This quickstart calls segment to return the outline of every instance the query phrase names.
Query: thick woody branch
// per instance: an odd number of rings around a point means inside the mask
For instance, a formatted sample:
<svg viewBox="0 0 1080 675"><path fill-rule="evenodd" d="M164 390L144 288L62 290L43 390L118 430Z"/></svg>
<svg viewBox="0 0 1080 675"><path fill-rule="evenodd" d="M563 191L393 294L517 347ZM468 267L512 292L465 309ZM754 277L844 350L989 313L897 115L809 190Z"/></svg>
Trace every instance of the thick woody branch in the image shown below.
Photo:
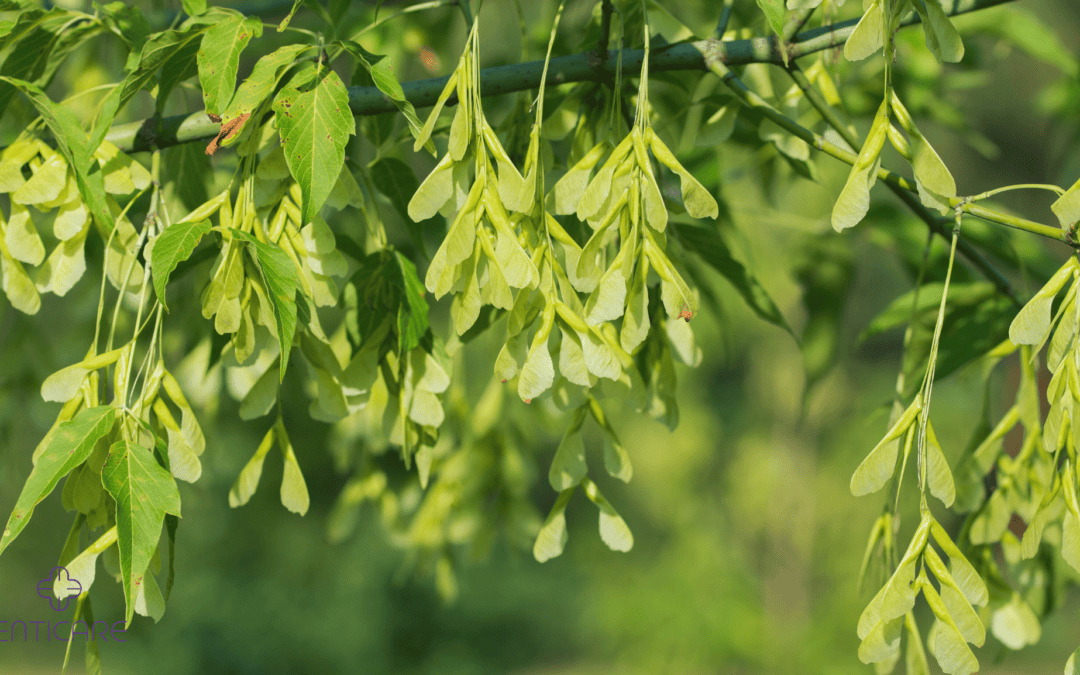
<svg viewBox="0 0 1080 675"><path fill-rule="evenodd" d="M758 63L784 64L783 48L790 60L843 45L854 29L857 19L808 31L795 36L785 46L777 37L722 41L714 37L703 41L680 43L652 50L650 57L650 72L690 70L708 70L707 61L716 61L731 66ZM126 151L137 152L214 138L221 127L202 112L113 126L106 138ZM610 50L606 59L598 60L593 52L551 58L547 86L586 81L611 81L618 61ZM480 73L482 96L491 96L539 88L544 62L538 61L482 69ZM350 87L349 92L351 111L356 115L373 115L397 110L392 100L374 87ZM405 96L417 108L429 107L435 103L448 77L401 83ZM958 15L1006 3L1014 0L955 0L949 14ZM632 77L640 72L644 54L643 50L624 50L622 56L622 74ZM918 16L913 16L905 25L918 24Z"/></svg>

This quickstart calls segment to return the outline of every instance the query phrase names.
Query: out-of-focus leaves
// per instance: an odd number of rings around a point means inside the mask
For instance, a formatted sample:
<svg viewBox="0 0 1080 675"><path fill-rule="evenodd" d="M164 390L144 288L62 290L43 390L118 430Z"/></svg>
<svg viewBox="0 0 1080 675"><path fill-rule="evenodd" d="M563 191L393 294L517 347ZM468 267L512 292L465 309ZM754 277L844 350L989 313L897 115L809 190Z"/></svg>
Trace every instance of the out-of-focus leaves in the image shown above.
<svg viewBox="0 0 1080 675"><path fill-rule="evenodd" d="M788 331L792 332L778 307L758 280L746 267L735 259L718 232L705 228L680 223L676 223L677 233L686 248L697 254L710 266L724 276L758 316Z"/></svg>
<svg viewBox="0 0 1080 675"><path fill-rule="evenodd" d="M839 341L843 314L854 279L854 261L849 241L841 237L831 235L827 237L808 237L803 239L798 249L800 253L795 262L795 274L803 288L803 303L809 315L801 339L801 346L808 387L822 378L834 364L839 352Z"/></svg>

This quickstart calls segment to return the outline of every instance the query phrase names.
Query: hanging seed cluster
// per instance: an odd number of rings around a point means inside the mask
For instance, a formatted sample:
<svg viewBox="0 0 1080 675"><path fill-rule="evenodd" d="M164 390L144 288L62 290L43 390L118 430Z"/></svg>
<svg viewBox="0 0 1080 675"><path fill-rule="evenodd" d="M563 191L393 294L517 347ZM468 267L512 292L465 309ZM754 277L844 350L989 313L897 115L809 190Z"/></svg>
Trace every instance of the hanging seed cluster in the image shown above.
<svg viewBox="0 0 1080 675"><path fill-rule="evenodd" d="M0 264L2 268L2 287L13 307L27 314L35 314L40 307L40 293L53 293L63 297L85 274L85 244L92 220L78 188L74 172L64 157L38 137L25 134L0 153L0 193L10 195L10 211L6 220L0 215ZM136 292L140 289L143 277L142 265L135 259L139 235L126 217L118 217L122 210L113 197L126 197L150 186L150 172L106 140L94 153L93 160L102 173L107 204L116 220L116 232L102 234L109 244L105 267L107 276L114 287ZM39 230L50 225L54 245L46 258L46 247ZM27 266L38 269L29 272Z"/></svg>

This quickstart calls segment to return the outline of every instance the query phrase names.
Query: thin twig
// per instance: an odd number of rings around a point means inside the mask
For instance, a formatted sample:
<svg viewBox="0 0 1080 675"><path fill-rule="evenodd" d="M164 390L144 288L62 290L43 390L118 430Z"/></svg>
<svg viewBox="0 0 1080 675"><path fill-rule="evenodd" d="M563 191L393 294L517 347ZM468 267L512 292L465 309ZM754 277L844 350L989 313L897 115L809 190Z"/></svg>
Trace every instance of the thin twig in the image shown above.
<svg viewBox="0 0 1080 675"><path fill-rule="evenodd" d="M787 72L803 92L807 99L829 125L853 148L861 147L861 140L851 130L811 84L805 74L797 64L793 63ZM1018 306L1022 304L1016 296L1007 280L985 260L968 240L961 239L958 244L959 250L996 288ZM948 241L952 235L951 219L946 219L949 224L948 228L918 200L914 195L891 183L886 183L887 187L898 197L936 234Z"/></svg>
<svg viewBox="0 0 1080 675"><path fill-rule="evenodd" d="M719 18L716 33L717 39L722 39L727 30L732 15L734 0L724 0L724 5Z"/></svg>
<svg viewBox="0 0 1080 675"><path fill-rule="evenodd" d="M814 8L795 10L783 29L781 38L785 44L789 43L802 29L814 13Z"/></svg>

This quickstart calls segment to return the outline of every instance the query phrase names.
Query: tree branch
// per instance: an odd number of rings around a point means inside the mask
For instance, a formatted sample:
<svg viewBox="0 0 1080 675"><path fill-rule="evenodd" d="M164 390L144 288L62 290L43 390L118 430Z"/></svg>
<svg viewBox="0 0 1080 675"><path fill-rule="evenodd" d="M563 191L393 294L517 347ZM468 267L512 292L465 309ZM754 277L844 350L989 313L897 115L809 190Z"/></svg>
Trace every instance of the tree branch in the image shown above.
<svg viewBox="0 0 1080 675"><path fill-rule="evenodd" d="M861 141L848 127L810 82L799 66L793 62L787 72L803 92L807 99L829 125L853 148L861 146ZM911 209L913 213L926 223L930 230L947 241L951 240L953 218L940 219L928 210L914 195L891 183L885 183L887 187ZM1018 306L1022 304L1015 295L1007 279L982 257L977 248L967 240L960 238L958 242L958 249L1000 292L1008 297Z"/></svg>
<svg viewBox="0 0 1080 675"><path fill-rule="evenodd" d="M760 96L749 88L724 64L711 55L706 55L710 70L720 78L744 105L759 112L795 136L807 142L813 147L850 165L854 165L858 159L856 154L832 144L823 137L804 127L777 110ZM1006 214L973 204L959 197L951 197L948 205L989 221L1049 238L1068 243L1068 234L1059 228ZM880 166L877 172L877 179L917 195L917 186L910 180Z"/></svg>
<svg viewBox="0 0 1080 675"><path fill-rule="evenodd" d="M651 51L650 72L689 70L708 70L707 60L715 60L728 65L759 63L784 64L780 49L787 49L789 60L844 44L859 20L854 19L811 30L793 37L791 44L784 46L777 39L757 38L746 40L722 41L715 37L701 41L676 44ZM215 138L220 128L202 112L159 119L155 125L154 119L114 126L106 138L127 152L137 152ZM585 53L551 58L547 86L586 81L607 81L614 78L617 60L609 56L597 65L596 54ZM544 62L540 60L525 63L487 68L480 71L482 95L486 97L537 88L540 83ZM395 103L375 87L350 87L349 92L350 108L355 115L371 115L396 111ZM437 78L401 83L405 96L417 108L429 107L435 103L449 77ZM1015 0L957 0L949 14L957 15L1004 4ZM639 73L644 55L643 50L624 50L622 58L622 73L631 77ZM919 22L917 14L903 25L912 25Z"/></svg>
<svg viewBox="0 0 1080 675"><path fill-rule="evenodd" d="M784 42L790 42L809 20L814 12L814 8L797 10L792 15L788 22L783 29L782 38Z"/></svg>

